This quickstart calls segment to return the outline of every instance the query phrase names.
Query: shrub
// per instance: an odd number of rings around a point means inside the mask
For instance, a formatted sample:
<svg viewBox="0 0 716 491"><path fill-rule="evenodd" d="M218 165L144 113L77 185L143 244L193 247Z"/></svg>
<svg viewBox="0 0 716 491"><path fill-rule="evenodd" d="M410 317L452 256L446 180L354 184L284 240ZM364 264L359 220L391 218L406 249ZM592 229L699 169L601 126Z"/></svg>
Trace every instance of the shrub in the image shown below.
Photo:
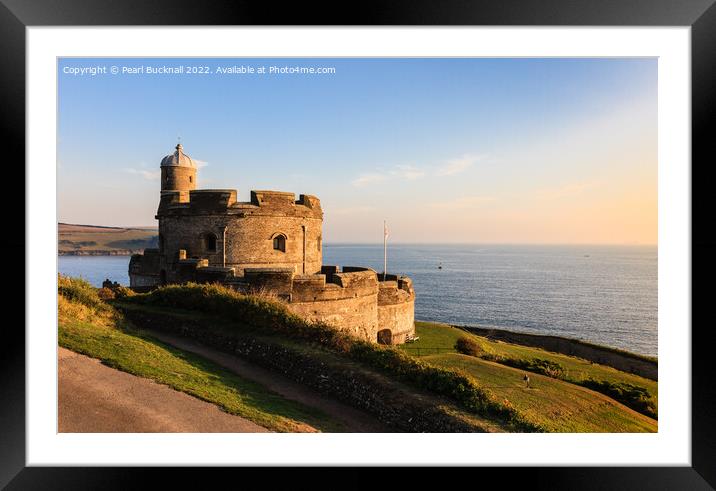
<svg viewBox="0 0 716 491"><path fill-rule="evenodd" d="M565 375L564 367L559 363L548 360L535 358L529 361L525 368L525 369L554 378L562 379Z"/></svg>
<svg viewBox="0 0 716 491"><path fill-rule="evenodd" d="M456 340L454 347L457 352L467 355L474 356L478 356L482 353L482 349L479 343L472 339L464 336L462 336Z"/></svg>
<svg viewBox="0 0 716 491"><path fill-rule="evenodd" d="M565 369L561 364L548 360L536 358L528 360L517 358L512 358L496 355L486 354L479 357L486 360L491 361L509 366L559 379L565 379Z"/></svg>
<svg viewBox="0 0 716 491"><path fill-rule="evenodd" d="M122 299L136 295L136 293L130 288L128 288L120 285L113 288L111 289L114 293L116 299Z"/></svg>
<svg viewBox="0 0 716 491"><path fill-rule="evenodd" d="M656 419L658 418L656 407L649 392L646 388L623 382L613 382L601 380L595 380L591 378L580 382L581 385L606 395L620 402L629 408Z"/></svg>
<svg viewBox="0 0 716 491"><path fill-rule="evenodd" d="M107 300L111 300L115 298L115 293L112 289L104 287L101 287L97 292L98 297L102 300L106 301Z"/></svg>

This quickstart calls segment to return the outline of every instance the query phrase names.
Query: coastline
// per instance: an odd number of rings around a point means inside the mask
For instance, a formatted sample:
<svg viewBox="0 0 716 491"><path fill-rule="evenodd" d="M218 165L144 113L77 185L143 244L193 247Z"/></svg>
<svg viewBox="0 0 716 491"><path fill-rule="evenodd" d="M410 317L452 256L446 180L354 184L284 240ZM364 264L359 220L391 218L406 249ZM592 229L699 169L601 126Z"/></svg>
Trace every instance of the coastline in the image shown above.
<svg viewBox="0 0 716 491"><path fill-rule="evenodd" d="M658 382L658 358L645 356L620 349L571 338L552 335L544 335L518 332L492 328L447 324L470 333L490 339L520 345L544 349L544 350L584 359L596 363L612 367L618 370L638 375Z"/></svg>
<svg viewBox="0 0 716 491"><path fill-rule="evenodd" d="M82 250L62 251L58 251L58 256L129 256L141 253L143 249L134 250L122 249L115 250Z"/></svg>

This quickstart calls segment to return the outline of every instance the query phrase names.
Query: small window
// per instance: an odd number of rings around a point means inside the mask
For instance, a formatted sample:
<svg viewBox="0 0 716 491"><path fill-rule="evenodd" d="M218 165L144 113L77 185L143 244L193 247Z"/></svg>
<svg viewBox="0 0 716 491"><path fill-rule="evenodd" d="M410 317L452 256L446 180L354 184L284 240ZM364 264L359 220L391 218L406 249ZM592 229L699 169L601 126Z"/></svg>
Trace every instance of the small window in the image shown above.
<svg viewBox="0 0 716 491"><path fill-rule="evenodd" d="M193 176L189 176L189 182L192 183L193 181Z"/></svg>
<svg viewBox="0 0 716 491"><path fill-rule="evenodd" d="M215 253L217 249L217 238L215 234L211 233L206 233L203 237L203 243L205 252L210 253Z"/></svg>
<svg viewBox="0 0 716 491"><path fill-rule="evenodd" d="M285 252L286 248L286 238L284 235L280 234L273 238L273 248L274 250L278 250L282 252Z"/></svg>
<svg viewBox="0 0 716 491"><path fill-rule="evenodd" d="M164 249L164 239L163 234L159 234L158 239L158 246L160 253L163 253Z"/></svg>
<svg viewBox="0 0 716 491"><path fill-rule="evenodd" d="M317 250L320 251L321 251L322 241L322 236L319 235L317 241Z"/></svg>

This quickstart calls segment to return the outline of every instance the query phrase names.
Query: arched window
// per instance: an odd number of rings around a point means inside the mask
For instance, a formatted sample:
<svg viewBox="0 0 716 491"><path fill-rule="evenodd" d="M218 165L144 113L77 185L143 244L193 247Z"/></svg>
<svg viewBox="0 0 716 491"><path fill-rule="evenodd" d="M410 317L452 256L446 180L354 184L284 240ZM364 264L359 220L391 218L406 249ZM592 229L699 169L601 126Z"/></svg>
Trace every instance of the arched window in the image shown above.
<svg viewBox="0 0 716 491"><path fill-rule="evenodd" d="M209 232L202 235L204 251L208 253L215 253L217 250L217 238L215 234Z"/></svg>
<svg viewBox="0 0 716 491"><path fill-rule="evenodd" d="M320 251L321 251L322 241L322 236L319 235L317 241L317 250Z"/></svg>
<svg viewBox="0 0 716 491"><path fill-rule="evenodd" d="M282 234L278 234L274 236L273 241L273 249L278 251L285 252L286 250L286 236Z"/></svg>
<svg viewBox="0 0 716 491"><path fill-rule="evenodd" d="M163 253L164 249L164 238L163 234L160 233L158 237L158 246L160 253Z"/></svg>

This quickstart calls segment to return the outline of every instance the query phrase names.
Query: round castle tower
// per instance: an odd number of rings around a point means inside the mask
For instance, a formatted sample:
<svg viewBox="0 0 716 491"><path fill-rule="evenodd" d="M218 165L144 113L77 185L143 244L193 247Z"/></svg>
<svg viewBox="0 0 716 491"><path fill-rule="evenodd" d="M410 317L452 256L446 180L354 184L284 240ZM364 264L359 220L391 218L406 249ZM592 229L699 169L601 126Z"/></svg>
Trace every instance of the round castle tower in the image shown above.
<svg viewBox="0 0 716 491"><path fill-rule="evenodd" d="M184 281L194 275L195 268L202 268L202 274L213 274L219 279L223 277L242 277L246 268L284 268L298 274L312 274L320 271L322 260L322 223L323 215L319 199L313 196L300 195L298 201L293 193L273 191L251 191L251 201L238 202L236 190L224 189L196 190L197 165L185 152L179 143L174 152L161 160L161 198L156 217L159 222L159 260L160 274L159 283Z"/></svg>
<svg viewBox="0 0 716 491"><path fill-rule="evenodd" d="M193 160L183 152L183 145L180 143L175 146L175 152L164 157L161 162L160 166L161 172L161 191L174 191L187 192L196 189L197 166Z"/></svg>

